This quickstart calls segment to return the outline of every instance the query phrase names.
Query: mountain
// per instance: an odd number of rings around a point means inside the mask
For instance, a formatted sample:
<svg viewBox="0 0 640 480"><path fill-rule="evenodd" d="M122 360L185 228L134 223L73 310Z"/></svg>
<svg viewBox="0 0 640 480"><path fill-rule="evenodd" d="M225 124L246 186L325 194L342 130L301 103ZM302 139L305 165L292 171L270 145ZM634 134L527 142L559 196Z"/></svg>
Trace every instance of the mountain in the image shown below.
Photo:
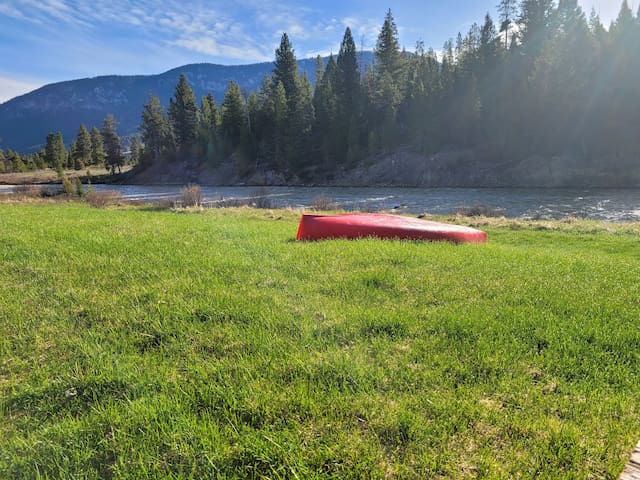
<svg viewBox="0 0 640 480"><path fill-rule="evenodd" d="M236 81L247 94L258 89L264 76L271 74L274 66L272 62L255 64L231 66L211 64L194 64L182 66L157 75L115 76L105 76L60 82L44 86L34 91L0 104L0 149L10 149L24 153L31 153L42 149L47 133L61 131L67 145L75 138L81 123L90 128L94 125L101 128L104 117L111 112L118 122L118 133L123 136L137 133L143 106L152 94L157 95L163 105L167 107L181 73L185 74L198 99L209 93L213 94L219 106L222 102L229 80ZM301 72L306 72L311 81L315 81L315 59L305 59L297 61ZM373 60L373 52L363 52L361 59L362 65L370 65Z"/></svg>

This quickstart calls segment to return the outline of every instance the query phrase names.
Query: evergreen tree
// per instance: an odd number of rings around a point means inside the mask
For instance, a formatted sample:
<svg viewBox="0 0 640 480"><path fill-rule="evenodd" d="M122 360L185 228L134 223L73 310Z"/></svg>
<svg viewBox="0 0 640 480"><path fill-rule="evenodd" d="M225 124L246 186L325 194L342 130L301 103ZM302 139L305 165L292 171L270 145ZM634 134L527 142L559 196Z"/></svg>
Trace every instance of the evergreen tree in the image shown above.
<svg viewBox="0 0 640 480"><path fill-rule="evenodd" d="M99 166L103 165L105 161L105 156L103 139L101 134L97 127L93 126L90 133L91 147L91 164Z"/></svg>
<svg viewBox="0 0 640 480"><path fill-rule="evenodd" d="M347 27L342 41L337 60L335 87L336 100L338 111L334 122L336 132L334 136L336 155L346 163L352 163L358 156L354 154L359 148L359 141L360 133L359 128L360 122L358 121L360 106L360 73L358 65L356 47L349 27Z"/></svg>
<svg viewBox="0 0 640 480"><path fill-rule="evenodd" d="M175 138L178 149L184 152L188 151L194 144L197 134L198 118L198 110L194 93L187 81L185 75L181 74L177 85L174 92L174 97L170 99L169 112L169 119Z"/></svg>
<svg viewBox="0 0 640 480"><path fill-rule="evenodd" d="M485 17L485 21L480 31L480 34L478 50L478 56L480 75L486 75L496 67L498 57L499 47L496 29L491 16L487 13Z"/></svg>
<svg viewBox="0 0 640 480"><path fill-rule="evenodd" d="M276 54L275 67L273 73L273 82L275 86L280 81L284 88L289 103L294 102L298 94L297 90L298 84L298 67L295 55L292 46L286 33L282 34L280 46L276 49L275 56Z"/></svg>
<svg viewBox="0 0 640 480"><path fill-rule="evenodd" d="M315 112L315 127L314 131L321 160L327 167L332 168L337 154L334 141L335 127L338 114L338 102L336 94L336 84L338 80L338 67L333 55L330 55L326 69L316 84L313 101Z"/></svg>
<svg viewBox="0 0 640 480"><path fill-rule="evenodd" d="M58 164L57 151L55 147L55 134L51 132L46 136L45 149L45 161L48 166L53 169L57 169Z"/></svg>
<svg viewBox="0 0 640 480"><path fill-rule="evenodd" d="M294 110L289 110L290 115L288 120L290 128L288 143L289 150L288 154L289 164L294 173L309 177L313 164L310 160L311 149L310 144L312 136L312 128L315 118L315 113L313 105L313 89L306 73L302 77L298 77L297 96Z"/></svg>
<svg viewBox="0 0 640 480"><path fill-rule="evenodd" d="M124 158L122 154L122 150L119 137L116 131L116 122L114 116L110 114L105 117L103 125L102 134L105 151L105 163L113 175L116 169L116 167L121 174L121 168L124 163Z"/></svg>
<svg viewBox="0 0 640 480"><path fill-rule="evenodd" d="M54 142L54 148L56 151L56 170L64 169L69 167L68 154L67 150L66 150L62 134L61 132L57 132Z"/></svg>
<svg viewBox="0 0 640 480"><path fill-rule="evenodd" d="M511 28L514 22L518 9L517 0L500 0L498 8L500 22L500 32L504 33L504 48L509 49L509 43Z"/></svg>
<svg viewBox="0 0 640 480"><path fill-rule="evenodd" d="M27 167L24 163L19 153L11 150L7 149L5 156L5 161L8 165L8 170L12 172L23 172L27 171Z"/></svg>
<svg viewBox="0 0 640 480"><path fill-rule="evenodd" d="M73 165L76 170L80 170L91 163L92 159L92 145L91 136L84 125L81 123L75 142L75 148L72 149L72 157Z"/></svg>
<svg viewBox="0 0 640 480"><path fill-rule="evenodd" d="M76 166L77 151L77 141L73 140L70 145L70 148L68 154L68 164L70 168L74 168L76 170L80 170L84 167L80 166Z"/></svg>
<svg viewBox="0 0 640 480"><path fill-rule="evenodd" d="M221 107L222 111L221 120L221 129L227 150L231 152L240 147L245 139L247 128L247 117L244 102L240 88L236 82L230 81L227 88Z"/></svg>
<svg viewBox="0 0 640 480"><path fill-rule="evenodd" d="M130 149L130 153L129 164L135 165L139 163L141 159L142 153L142 146L138 137L134 136L131 141Z"/></svg>
<svg viewBox="0 0 640 480"><path fill-rule="evenodd" d="M198 132L198 138L204 155L207 160L211 162L218 157L218 129L220 122L218 108L213 96L210 92L207 96L202 97L200 110Z"/></svg>
<svg viewBox="0 0 640 480"><path fill-rule="evenodd" d="M314 116L310 83L307 78L301 78L298 71L298 67L293 49L286 33L283 33L280 45L276 51L276 59L273 73L272 84L277 87L281 83L285 92L287 107L287 121L282 125L276 124L275 129L282 129L273 133L283 139L282 150L285 161L290 171L295 171L301 169L301 161L309 152L309 143L311 136L311 128Z"/></svg>
<svg viewBox="0 0 640 480"><path fill-rule="evenodd" d="M394 20L390 8L385 17L384 23L378 36L375 50L376 68L379 77L387 76L393 81L397 81L401 70L402 62L400 52L397 27Z"/></svg>
<svg viewBox="0 0 640 480"><path fill-rule="evenodd" d="M404 94L401 90L406 83L402 80L403 66L403 58L399 48L398 31L390 9L388 11L378 37L374 53L376 61L375 68L375 87L374 96L371 102L373 108L372 114L372 124L377 131L377 136L379 140L379 146L386 150L394 146L399 140L399 126L396 120L396 113Z"/></svg>
<svg viewBox="0 0 640 480"><path fill-rule="evenodd" d="M337 59L337 93L340 103L343 107L343 111L348 112L352 112L359 93L360 79L360 73L358 65L356 47L349 27L347 27L342 41Z"/></svg>
<svg viewBox="0 0 640 480"><path fill-rule="evenodd" d="M598 47L602 48L605 44L607 37L607 32L603 25L599 16L594 8L592 8L589 19L589 28L594 39Z"/></svg>
<svg viewBox="0 0 640 480"><path fill-rule="evenodd" d="M141 164L148 165L157 163L169 148L170 129L168 121L164 114L164 110L157 96L151 95L149 101L143 106L142 121L140 128L141 136L144 146L141 158Z"/></svg>
<svg viewBox="0 0 640 480"><path fill-rule="evenodd" d="M553 13L554 0L522 0L520 16L518 22L520 29L520 37L526 53L535 57L542 48L545 39L548 38L548 31L551 24Z"/></svg>
<svg viewBox="0 0 640 480"><path fill-rule="evenodd" d="M287 161L285 153L285 148L287 127L287 123L289 116L289 110L287 102L285 87L281 81L278 81L273 89L273 124L274 128L273 147L273 163L281 171L286 170L287 165Z"/></svg>

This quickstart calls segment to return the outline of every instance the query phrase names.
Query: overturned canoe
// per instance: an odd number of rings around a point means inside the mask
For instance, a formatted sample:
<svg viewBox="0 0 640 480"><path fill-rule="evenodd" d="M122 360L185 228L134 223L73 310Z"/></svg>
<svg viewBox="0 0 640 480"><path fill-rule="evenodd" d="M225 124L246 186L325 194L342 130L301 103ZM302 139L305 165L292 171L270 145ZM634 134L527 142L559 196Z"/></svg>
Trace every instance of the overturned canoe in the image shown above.
<svg viewBox="0 0 640 480"><path fill-rule="evenodd" d="M297 234L296 240L318 240L339 238L352 239L367 237L406 239L414 240L445 241L457 243L484 243L488 239L485 232L468 227L423 220L415 218L385 214L347 214L330 216L324 215L308 215L304 214L301 219Z"/></svg>

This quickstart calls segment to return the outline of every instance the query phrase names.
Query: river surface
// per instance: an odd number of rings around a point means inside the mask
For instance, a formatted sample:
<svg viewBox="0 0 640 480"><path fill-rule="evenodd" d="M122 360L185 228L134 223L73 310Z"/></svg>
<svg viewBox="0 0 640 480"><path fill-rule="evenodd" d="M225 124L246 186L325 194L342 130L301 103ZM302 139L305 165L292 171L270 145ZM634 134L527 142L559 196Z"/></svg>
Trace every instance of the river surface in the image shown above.
<svg viewBox="0 0 640 480"><path fill-rule="evenodd" d="M614 221L640 221L640 189L516 189L512 188L490 189L458 188L400 188L300 187L201 187L206 201L211 205L237 200L257 201L266 197L273 207L305 208L313 204L316 197L323 197L347 210L389 210L413 214L421 213L448 214L462 208L481 205L508 217L535 218L551 219L569 216ZM179 198L181 186L161 185L93 185L94 190L119 190L126 199L150 202ZM0 185L0 194L11 192L14 187L9 185ZM57 189L61 186L47 186Z"/></svg>

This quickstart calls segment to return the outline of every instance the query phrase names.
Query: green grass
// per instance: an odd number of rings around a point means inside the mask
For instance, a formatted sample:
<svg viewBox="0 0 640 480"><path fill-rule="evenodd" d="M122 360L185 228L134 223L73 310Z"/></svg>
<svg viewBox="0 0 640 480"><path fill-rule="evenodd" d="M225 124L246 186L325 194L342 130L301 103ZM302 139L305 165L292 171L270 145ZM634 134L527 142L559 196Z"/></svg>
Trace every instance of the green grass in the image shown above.
<svg viewBox="0 0 640 480"><path fill-rule="evenodd" d="M225 210L185 213L131 209L98 210L73 204L0 205L0 478L591 478L617 478L640 435L640 226L582 222L479 221L491 237L486 246L373 240L295 243L298 213L285 211Z"/></svg>

